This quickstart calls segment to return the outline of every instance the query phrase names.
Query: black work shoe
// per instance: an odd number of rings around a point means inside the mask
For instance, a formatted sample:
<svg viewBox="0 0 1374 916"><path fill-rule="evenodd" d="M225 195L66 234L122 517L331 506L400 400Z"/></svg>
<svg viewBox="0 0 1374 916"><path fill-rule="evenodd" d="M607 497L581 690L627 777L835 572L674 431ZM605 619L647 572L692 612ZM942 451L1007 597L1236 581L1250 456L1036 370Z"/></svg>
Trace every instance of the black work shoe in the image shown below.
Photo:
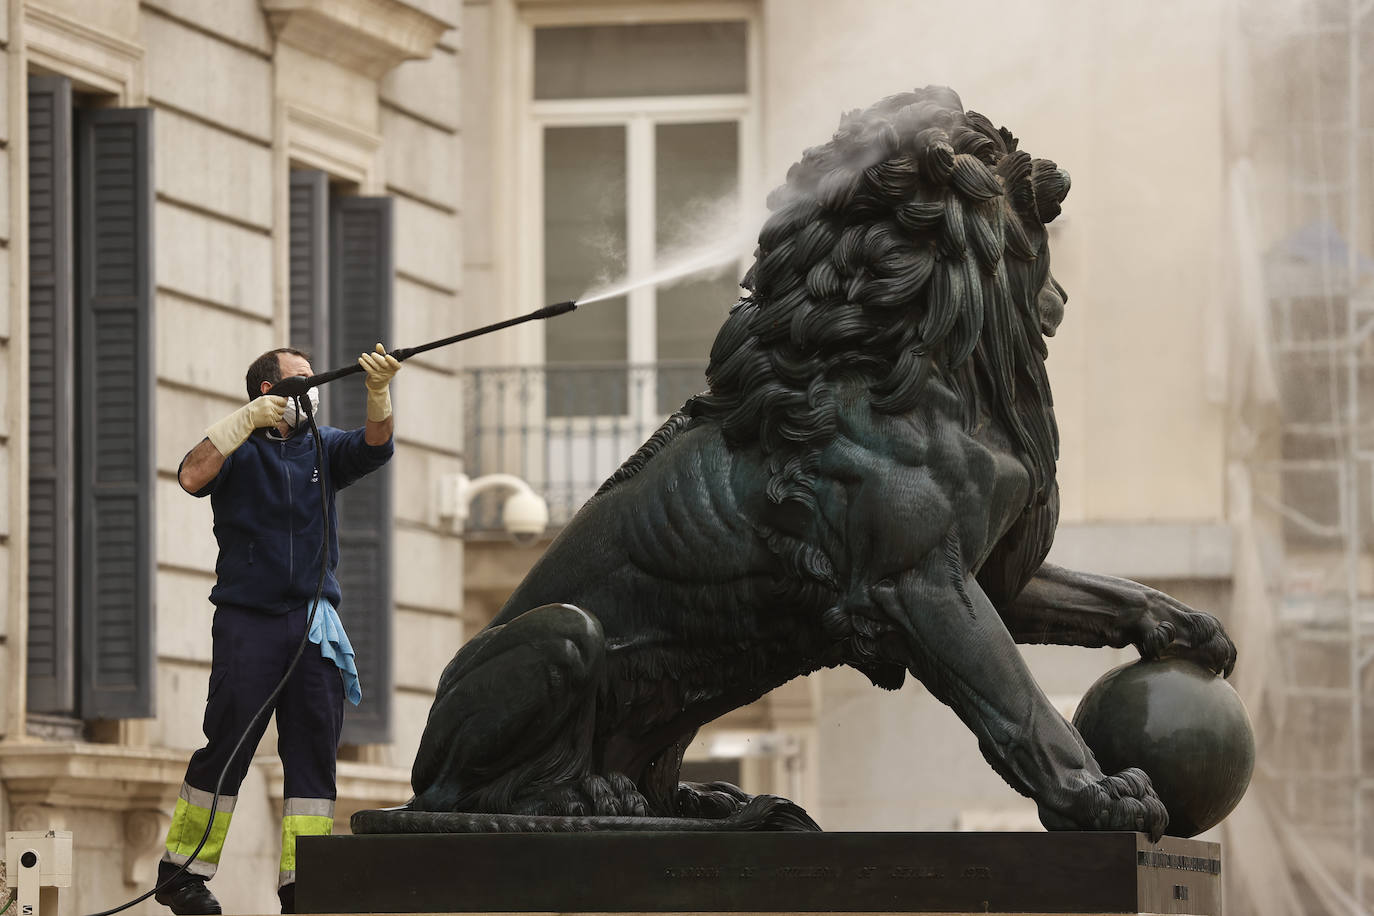
<svg viewBox="0 0 1374 916"><path fill-rule="evenodd" d="M222 913L220 904L203 880L192 880L178 886L160 891L155 895L156 902L169 908L177 916L215 916Z"/></svg>
<svg viewBox="0 0 1374 916"><path fill-rule="evenodd" d="M284 914L296 914L295 897L296 886L294 882L279 887L278 893L281 904L281 912Z"/></svg>

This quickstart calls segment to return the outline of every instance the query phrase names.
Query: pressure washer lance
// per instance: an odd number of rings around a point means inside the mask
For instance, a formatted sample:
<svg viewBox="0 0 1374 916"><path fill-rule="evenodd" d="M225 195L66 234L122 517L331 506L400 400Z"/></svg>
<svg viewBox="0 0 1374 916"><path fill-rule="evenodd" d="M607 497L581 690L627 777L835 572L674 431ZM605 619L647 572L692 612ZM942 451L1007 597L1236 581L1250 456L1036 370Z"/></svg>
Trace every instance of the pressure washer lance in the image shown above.
<svg viewBox="0 0 1374 916"><path fill-rule="evenodd" d="M567 300L543 307L533 312L434 341L412 347L398 348L389 352L399 363L416 354L449 345L529 321L551 318L574 310L578 306L574 300ZM357 362L347 366L311 376L294 376L279 381L267 394L287 397L297 397L305 394L309 389L365 370Z"/></svg>

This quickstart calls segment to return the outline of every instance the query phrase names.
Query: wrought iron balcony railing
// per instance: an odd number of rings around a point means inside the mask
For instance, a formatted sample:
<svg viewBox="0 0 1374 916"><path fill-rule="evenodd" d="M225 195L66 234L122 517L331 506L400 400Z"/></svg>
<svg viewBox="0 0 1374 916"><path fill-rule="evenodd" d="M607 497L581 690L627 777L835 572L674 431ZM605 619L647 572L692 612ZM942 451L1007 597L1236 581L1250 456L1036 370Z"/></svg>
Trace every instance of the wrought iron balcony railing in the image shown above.
<svg viewBox="0 0 1374 916"><path fill-rule="evenodd" d="M551 527L564 525L610 474L631 455L686 398L705 388L704 361L667 361L648 365L613 364L548 365L528 367L475 368L463 371L464 464L469 477L501 472L522 476L549 504ZM500 497L479 496L466 523L470 532L500 531Z"/></svg>

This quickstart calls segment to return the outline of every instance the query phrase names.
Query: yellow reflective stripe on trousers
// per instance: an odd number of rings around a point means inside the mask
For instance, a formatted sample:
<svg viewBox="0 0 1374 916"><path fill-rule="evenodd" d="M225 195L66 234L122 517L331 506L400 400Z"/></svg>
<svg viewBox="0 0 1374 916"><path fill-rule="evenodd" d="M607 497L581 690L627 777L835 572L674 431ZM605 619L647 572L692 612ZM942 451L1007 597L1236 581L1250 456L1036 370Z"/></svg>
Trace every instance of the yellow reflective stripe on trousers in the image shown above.
<svg viewBox="0 0 1374 916"><path fill-rule="evenodd" d="M184 798L178 798L166 840L166 860L179 865L186 861L200 842L209 821L210 809L189 802ZM195 874L212 875L219 861L232 817L232 811L215 810L214 824L194 863L188 870Z"/></svg>
<svg viewBox="0 0 1374 916"><path fill-rule="evenodd" d="M294 873L296 869L296 836L331 835L333 826L333 817L324 815L297 815L285 815L282 820L282 837L280 867L282 873Z"/></svg>

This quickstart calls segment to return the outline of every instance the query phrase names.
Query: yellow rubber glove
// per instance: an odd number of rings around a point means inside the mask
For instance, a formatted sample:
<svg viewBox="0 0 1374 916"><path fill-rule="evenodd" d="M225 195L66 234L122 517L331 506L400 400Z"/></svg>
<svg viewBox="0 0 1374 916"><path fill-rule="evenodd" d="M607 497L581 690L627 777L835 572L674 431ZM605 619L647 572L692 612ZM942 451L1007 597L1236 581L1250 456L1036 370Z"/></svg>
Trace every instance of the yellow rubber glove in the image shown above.
<svg viewBox="0 0 1374 916"><path fill-rule="evenodd" d="M361 353L358 363L366 371L367 404L366 411L368 420L372 422L381 422L391 416L392 408L389 393L389 384L400 368L400 362L388 354L382 344L378 343L375 347L375 353Z"/></svg>
<svg viewBox="0 0 1374 916"><path fill-rule="evenodd" d="M255 429L265 427L275 427L282 419L287 403L286 397L264 395L254 399L219 421L211 425L206 431L206 435L223 456L227 456L244 442Z"/></svg>

